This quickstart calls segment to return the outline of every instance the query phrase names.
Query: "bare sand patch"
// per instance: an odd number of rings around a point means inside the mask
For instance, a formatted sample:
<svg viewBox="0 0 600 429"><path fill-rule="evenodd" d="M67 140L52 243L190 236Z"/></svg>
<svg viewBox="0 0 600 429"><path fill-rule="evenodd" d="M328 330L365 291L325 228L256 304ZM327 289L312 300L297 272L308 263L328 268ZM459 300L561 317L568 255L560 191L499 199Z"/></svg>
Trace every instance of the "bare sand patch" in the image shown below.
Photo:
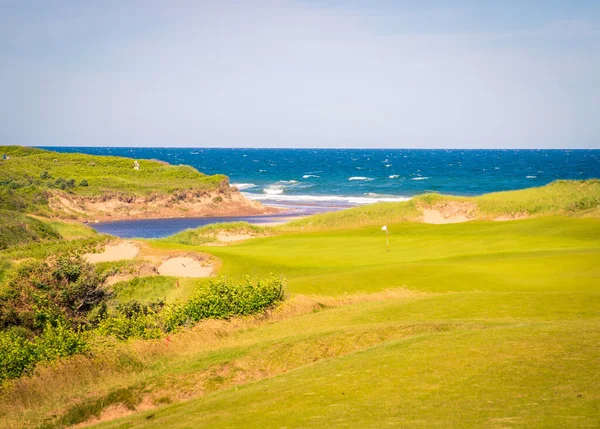
<svg viewBox="0 0 600 429"><path fill-rule="evenodd" d="M445 224L465 222L475 219L477 207L475 204L468 202L448 201L437 204L433 207L422 207L423 215L422 220L424 223L435 224Z"/></svg>
<svg viewBox="0 0 600 429"><path fill-rule="evenodd" d="M247 234L234 234L220 233L215 237L221 242L227 243L241 241L250 239L255 237L255 236Z"/></svg>
<svg viewBox="0 0 600 429"><path fill-rule="evenodd" d="M446 224L455 223L466 222L470 220L466 215L462 214L453 215L448 217L444 217L440 211L432 209L423 209L423 222L431 224Z"/></svg>
<svg viewBox="0 0 600 429"><path fill-rule="evenodd" d="M211 275L213 271L213 266L189 257L175 257L165 260L158 268L159 274L167 276L200 278L212 276Z"/></svg>
<svg viewBox="0 0 600 429"><path fill-rule="evenodd" d="M492 220L497 221L509 221L514 220L525 219L529 217L530 216L524 213L516 213L518 214L506 215L502 215L497 217Z"/></svg>
<svg viewBox="0 0 600 429"><path fill-rule="evenodd" d="M140 248L135 244L131 242L123 242L118 244L106 246L105 250L101 253L89 253L84 255L84 259L91 263L108 262L134 259L138 255Z"/></svg>

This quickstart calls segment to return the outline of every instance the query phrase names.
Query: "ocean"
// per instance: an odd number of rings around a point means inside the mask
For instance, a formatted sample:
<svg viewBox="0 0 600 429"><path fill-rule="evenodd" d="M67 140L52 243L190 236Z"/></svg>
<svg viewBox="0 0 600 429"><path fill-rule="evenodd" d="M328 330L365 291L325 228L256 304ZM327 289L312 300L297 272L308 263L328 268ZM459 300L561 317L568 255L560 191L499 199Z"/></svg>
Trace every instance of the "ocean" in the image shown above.
<svg viewBox="0 0 600 429"><path fill-rule="evenodd" d="M404 201L415 195L430 192L467 196L479 195L491 192L519 189L544 185L558 179L579 179L600 178L600 150L437 150L395 149L295 149L139 148L91 147L45 147L56 151L121 156L139 159L156 159L176 165L188 164L207 174L226 174L234 185L248 197L270 205L289 207L295 210L330 210L382 201Z"/></svg>

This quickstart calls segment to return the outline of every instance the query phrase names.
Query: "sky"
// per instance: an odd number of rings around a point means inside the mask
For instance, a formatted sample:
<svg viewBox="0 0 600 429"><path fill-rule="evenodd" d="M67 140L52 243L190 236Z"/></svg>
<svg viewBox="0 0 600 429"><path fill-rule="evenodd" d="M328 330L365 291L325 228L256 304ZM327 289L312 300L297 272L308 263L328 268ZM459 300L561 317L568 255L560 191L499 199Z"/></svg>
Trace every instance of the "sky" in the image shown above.
<svg viewBox="0 0 600 429"><path fill-rule="evenodd" d="M431 148L600 148L600 0L398 0L394 1L290 0L201 1L165 0L0 0L0 144L47 146L208 147L364 147Z"/></svg>

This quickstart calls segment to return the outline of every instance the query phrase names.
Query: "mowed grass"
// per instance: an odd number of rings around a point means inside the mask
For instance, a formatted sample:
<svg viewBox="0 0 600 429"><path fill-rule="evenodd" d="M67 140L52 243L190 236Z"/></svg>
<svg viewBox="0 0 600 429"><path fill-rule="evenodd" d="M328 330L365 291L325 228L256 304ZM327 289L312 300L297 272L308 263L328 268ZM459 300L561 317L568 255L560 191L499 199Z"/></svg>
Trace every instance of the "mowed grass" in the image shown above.
<svg viewBox="0 0 600 429"><path fill-rule="evenodd" d="M470 292L447 294L404 300L364 303L299 317L253 330L237 338L236 347L210 353L198 360L197 372L204 364L218 367L212 376L216 383L240 373L246 375L250 371L271 373L275 377L228 387L197 399L138 414L98 426L103 428L290 427L498 427L597 427L600 400L598 366L600 358L600 324L597 310L600 304L598 294L489 293ZM191 388L184 382L178 382L178 389Z"/></svg>
<svg viewBox="0 0 600 429"><path fill-rule="evenodd" d="M168 348L163 341L138 341L91 358L79 357L61 367L42 369L37 377L21 380L0 403L0 427L60 427L94 414L99 404L115 404L114 397L125 397L127 407L149 404L160 406L97 425L103 428L291 427L495 427L598 427L600 423L600 219L552 217L506 222L471 222L462 224L432 225L409 223L391 224L389 252L380 226L333 232L300 232L249 240L242 244L223 247L182 246L171 243L148 242L159 249L182 249L208 252L222 260L221 273L231 276L281 274L287 278L293 302L304 295L319 294L314 300L325 303L348 300L353 304L329 308L319 305L289 315L250 323L240 321L207 323L196 330L174 335ZM169 293L150 284L140 288L150 295ZM395 295L385 290L400 286L413 293ZM373 293L374 300L357 292Z"/></svg>
<svg viewBox="0 0 600 429"><path fill-rule="evenodd" d="M212 374L222 387L190 401L177 403L97 425L102 428L293 427L597 427L600 423L600 242L600 220L553 217L509 222L477 222L447 225L390 224L390 251L385 248L385 237L379 227L326 233L302 233L255 239L240 245L218 248L202 248L223 260L222 273L235 276L248 273L259 276L269 272L286 275L292 293L338 295L380 291L400 285L423 295L360 303L272 323L238 335L234 347L217 349L197 361L229 370Z"/></svg>
<svg viewBox="0 0 600 429"><path fill-rule="evenodd" d="M222 274L231 276L281 274L287 277L290 291L296 293L339 294L361 292L376 292L387 288L403 286L410 289L434 292L461 291L590 291L596 289L600 269L599 265L600 219L572 219L555 217L506 222L474 222L444 225L431 225L412 223L389 225L389 249L386 245L385 233L378 227L323 233L301 233L254 239L237 246L201 248L223 260Z"/></svg>

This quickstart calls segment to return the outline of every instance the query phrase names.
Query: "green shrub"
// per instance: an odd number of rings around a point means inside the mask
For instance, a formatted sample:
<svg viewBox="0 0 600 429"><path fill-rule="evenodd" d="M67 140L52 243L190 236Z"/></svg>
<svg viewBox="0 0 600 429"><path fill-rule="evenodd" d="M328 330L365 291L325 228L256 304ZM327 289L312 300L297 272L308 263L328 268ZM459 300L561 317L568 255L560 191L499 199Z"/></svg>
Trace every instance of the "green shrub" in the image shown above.
<svg viewBox="0 0 600 429"><path fill-rule="evenodd" d="M88 348L82 333L72 330L66 323L59 323L55 326L47 324L40 336L30 339L23 328L12 328L0 332L0 383L7 379L19 377L24 374L30 374L39 362L49 362L58 358L63 358L75 354L83 352Z"/></svg>
<svg viewBox="0 0 600 429"><path fill-rule="evenodd" d="M151 313L149 314L139 314L129 317L122 314L112 315L101 320L96 331L99 335L112 336L123 341L133 338L148 339L154 339L162 337L164 334L163 326L157 313Z"/></svg>
<svg viewBox="0 0 600 429"><path fill-rule="evenodd" d="M45 261L29 260L22 263L10 273L8 279L0 291L0 327L21 326L38 333L49 323L56 326L60 322L69 323L73 328L87 324L86 316L92 309L106 300L110 296L102 287L104 280L95 270L93 266L79 257L62 256L55 260L50 259Z"/></svg>
<svg viewBox="0 0 600 429"><path fill-rule="evenodd" d="M144 304L134 300L117 305L115 309L111 314L107 314L98 324L96 332L101 335L112 336L120 340L126 340L132 338L153 339L161 337L164 333L161 321L160 312L165 304L161 301Z"/></svg>
<svg viewBox="0 0 600 429"><path fill-rule="evenodd" d="M87 187L88 185L88 181L85 179L81 180L81 181L79 185L81 187Z"/></svg>
<svg viewBox="0 0 600 429"><path fill-rule="evenodd" d="M233 280L222 277L216 280L210 281L208 287L200 291L183 306L173 306L165 316L165 326L169 330L181 325L209 318L216 319L228 319L234 316L255 314L271 307L284 300L286 295L284 281L280 278L272 278L265 280L258 280L253 284L248 276L243 283L237 283Z"/></svg>

